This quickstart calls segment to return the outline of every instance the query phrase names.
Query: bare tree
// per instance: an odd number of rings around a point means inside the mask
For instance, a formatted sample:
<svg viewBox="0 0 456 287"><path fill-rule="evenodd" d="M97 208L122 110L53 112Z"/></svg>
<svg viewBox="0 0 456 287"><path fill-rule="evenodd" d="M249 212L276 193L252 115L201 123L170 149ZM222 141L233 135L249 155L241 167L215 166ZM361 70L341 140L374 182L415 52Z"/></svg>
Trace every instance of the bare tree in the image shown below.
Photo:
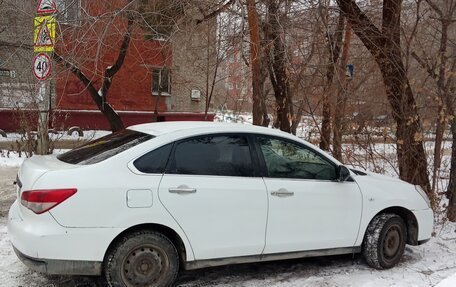
<svg viewBox="0 0 456 287"><path fill-rule="evenodd" d="M451 60L448 51L448 45L450 41L450 28L453 23L456 10L456 1L446 1L442 4L432 0L426 0L426 2L437 15L437 20L440 25L438 30L440 37L438 52L438 65L433 69L426 69L429 65L415 53L413 55L418 62L429 72L431 77L437 81L438 105L438 112L436 124L436 134L434 152L434 161L432 183L432 188L435 190L437 174L441 164L441 152L444 132L448 124L448 120L452 117L451 128L453 139L450 178L448 189L448 194L450 200L448 210L448 219L452 221L456 222L456 189L455 185L456 175L456 125L454 105L455 100L454 91L455 87L454 82L455 77L453 75L456 71L456 60Z"/></svg>
<svg viewBox="0 0 456 287"><path fill-rule="evenodd" d="M262 72L261 70L263 55L263 53L260 41L260 24L255 0L247 0L246 4L247 6L250 41L250 60L252 83L253 111L252 109L253 117L253 125L268 125L267 113L265 103L265 98L263 89L263 85L261 77Z"/></svg>
<svg viewBox="0 0 456 287"><path fill-rule="evenodd" d="M289 77L287 73L287 66L288 56L286 46L284 22L287 17L287 13L290 7L286 1L281 1L265 0L264 3L267 10L264 25L266 43L267 63L270 81L273 87L276 107L276 117L273 125L283 131L291 133L291 120L293 116L292 92L290 86Z"/></svg>
<svg viewBox="0 0 456 287"><path fill-rule="evenodd" d="M336 98L336 106L334 110L333 135L333 154L336 159L342 161L342 139L345 122L343 118L346 112L346 105L348 97L348 88L349 82L346 76L346 67L348 63L349 50L352 36L352 31L350 22L347 22L345 26L344 43L343 41L342 53L338 67L338 77L337 77L339 86Z"/></svg>
<svg viewBox="0 0 456 287"><path fill-rule="evenodd" d="M58 52L54 52L53 56L54 60L67 68L83 83L94 102L107 119L110 125L112 131L117 131L123 129L124 127L123 123L120 117L108 102L108 93L115 75L119 71L123 64L130 44L134 20L133 15L129 12L127 23L127 29L124 35L123 40L119 49L119 53L117 59L112 66L107 67L104 73L101 87L98 90L93 83L76 64L72 63Z"/></svg>
<svg viewBox="0 0 456 287"><path fill-rule="evenodd" d="M400 177L409 182L420 185L430 193L430 185L427 172L427 163L423 145L420 119L412 89L406 74L402 58L400 33L402 0L383 0L383 16L381 29L377 28L372 21L358 6L354 0L337 0L340 8L352 24L354 33L358 36L377 62L382 74L388 100L391 106L396 125L397 148Z"/></svg>
<svg viewBox="0 0 456 287"><path fill-rule="evenodd" d="M329 60L326 66L326 85L322 97L322 116L321 133L320 148L324 150L329 150L331 141L331 129L332 107L332 96L334 92L333 85L333 81L336 70L335 68L339 59L345 23L345 18L340 12L339 14L336 28L334 32L330 32L329 21L330 14L328 8L329 4L325 3L320 9L319 8L322 20L323 18L326 37Z"/></svg>

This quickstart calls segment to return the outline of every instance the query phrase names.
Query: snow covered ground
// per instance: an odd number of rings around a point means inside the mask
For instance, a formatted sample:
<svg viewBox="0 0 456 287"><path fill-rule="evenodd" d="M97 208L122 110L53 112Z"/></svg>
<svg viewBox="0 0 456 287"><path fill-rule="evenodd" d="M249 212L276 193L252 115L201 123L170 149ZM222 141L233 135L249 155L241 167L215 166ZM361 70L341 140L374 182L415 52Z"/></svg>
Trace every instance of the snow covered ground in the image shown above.
<svg viewBox="0 0 456 287"><path fill-rule="evenodd" d="M50 139L55 141L56 140L89 140L94 138L98 138L107 134L111 133L110 131L100 130L86 130L88 131L83 131L83 136L81 137L80 138L76 131L69 135L65 132L60 131L56 134L50 134ZM6 133L7 137L1 137L0 135L0 142L3 141L12 141L19 140L19 141L24 138L24 135L19 133Z"/></svg>
<svg viewBox="0 0 456 287"><path fill-rule="evenodd" d="M416 286L426 286L451 287L456 286L456 224L445 223L436 227L436 236L429 242L424 245L416 247L408 246L403 260L398 266L390 270L378 271L370 268L365 264L360 256L337 256L242 265L213 268L183 272L180 276L178 286L185 287L197 286L236 287L240 286L247 287L269 286L273 287L330 286L374 287L391 286L403 287ZM9 243L6 225L8 207L15 199L14 187L12 184L18 168L12 166L19 162L13 159L11 163L0 168L0 286L5 287L25 286L29 287L58 286L104 286L103 278L85 277L74 277L46 276L30 271L18 260Z"/></svg>
<svg viewBox="0 0 456 287"><path fill-rule="evenodd" d="M380 287L384 286L409 287L431 286L446 287L456 287L456 224L447 222L436 225L435 236L427 244L415 247L408 245L403 259L398 266L389 270L380 271L369 268L364 262L361 256L336 256L262 263L220 267L200 270L183 272L179 277L178 286L185 287L199 286L232 287L236 286L249 287L299 287L303 286L320 287L326 286L331 287ZM105 286L103 279L95 277L76 277L46 276L28 270L17 258L13 251L9 242L6 225L8 208L15 199L14 187L12 183L16 177L17 167L24 161L17 154L12 152L0 151L0 287L22 287Z"/></svg>
<svg viewBox="0 0 456 287"><path fill-rule="evenodd" d="M436 287L452 287L456 286L456 272L455 274L441 281Z"/></svg>

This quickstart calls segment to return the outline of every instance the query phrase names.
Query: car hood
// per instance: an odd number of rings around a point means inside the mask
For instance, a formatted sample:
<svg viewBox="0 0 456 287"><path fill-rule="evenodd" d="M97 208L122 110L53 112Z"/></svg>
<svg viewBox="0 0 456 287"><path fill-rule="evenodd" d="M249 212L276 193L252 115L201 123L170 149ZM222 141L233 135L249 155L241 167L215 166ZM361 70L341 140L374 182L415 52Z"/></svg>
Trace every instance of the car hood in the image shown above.
<svg viewBox="0 0 456 287"><path fill-rule="evenodd" d="M357 183L361 190L365 200L385 203L385 206L401 206L411 210L420 210L427 209L428 205L421 195L416 191L415 186L398 178L396 178L367 171L351 170L356 174L352 176ZM368 208L373 208L370 203Z"/></svg>
<svg viewBox="0 0 456 287"><path fill-rule="evenodd" d="M362 170L352 169L358 173L356 176L357 177L365 176L370 177L374 179L385 181L398 182L403 183L407 183L402 180L401 179L385 175L376 173L369 171Z"/></svg>

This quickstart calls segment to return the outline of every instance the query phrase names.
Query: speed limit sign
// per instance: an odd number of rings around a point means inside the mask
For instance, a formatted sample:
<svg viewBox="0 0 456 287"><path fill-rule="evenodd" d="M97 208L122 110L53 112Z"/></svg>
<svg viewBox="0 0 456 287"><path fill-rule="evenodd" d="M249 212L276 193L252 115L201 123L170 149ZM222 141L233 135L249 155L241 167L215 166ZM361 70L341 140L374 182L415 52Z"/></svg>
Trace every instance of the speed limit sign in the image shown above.
<svg viewBox="0 0 456 287"><path fill-rule="evenodd" d="M40 53L34 57L33 66L33 70L34 76L39 80L43 80L50 76L51 70L51 61L48 55L44 53Z"/></svg>

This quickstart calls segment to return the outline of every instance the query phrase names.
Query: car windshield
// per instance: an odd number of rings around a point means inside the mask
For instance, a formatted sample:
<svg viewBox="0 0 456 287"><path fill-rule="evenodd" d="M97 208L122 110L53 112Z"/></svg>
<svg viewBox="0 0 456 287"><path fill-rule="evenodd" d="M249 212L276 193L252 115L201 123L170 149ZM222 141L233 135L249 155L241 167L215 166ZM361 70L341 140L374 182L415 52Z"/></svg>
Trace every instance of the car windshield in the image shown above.
<svg viewBox="0 0 456 287"><path fill-rule="evenodd" d="M154 136L136 131L126 129L119 131L89 142L79 147L57 156L58 159L64 162L72 164L78 164L85 165L97 163L107 159L132 147L153 138Z"/></svg>

